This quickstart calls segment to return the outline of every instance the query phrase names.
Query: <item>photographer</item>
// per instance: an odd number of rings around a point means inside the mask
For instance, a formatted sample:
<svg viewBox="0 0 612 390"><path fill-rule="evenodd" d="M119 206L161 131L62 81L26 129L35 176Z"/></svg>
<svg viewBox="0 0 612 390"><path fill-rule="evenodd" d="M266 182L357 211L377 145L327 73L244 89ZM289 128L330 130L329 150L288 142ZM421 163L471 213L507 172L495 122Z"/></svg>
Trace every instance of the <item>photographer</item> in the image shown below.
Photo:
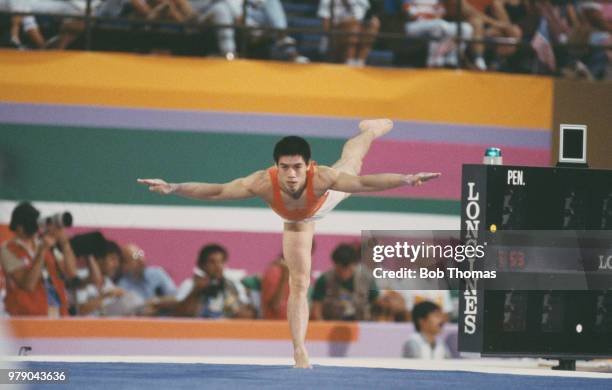
<svg viewBox="0 0 612 390"><path fill-rule="evenodd" d="M227 258L227 251L221 245L211 244L202 248L199 255L197 265L194 269L194 274L192 278L186 280L181 286L177 295L178 304L174 313L179 316L214 318L256 318L256 313L253 307L245 304L241 298L237 286L230 280L224 276L224 269Z"/></svg>
<svg viewBox="0 0 612 390"><path fill-rule="evenodd" d="M323 273L317 280L313 291L312 300L311 319L316 320L322 320L367 321L371 319L370 310L379 297L379 291L372 276L359 265L361 258L359 251L354 245L346 244L339 244L332 253L332 260L335 266L330 270Z"/></svg>
<svg viewBox="0 0 612 390"><path fill-rule="evenodd" d="M124 290L116 285L120 272L120 266L122 262L122 250L116 242L104 239L101 252L94 253L96 267L90 267L90 271L98 269L101 273L103 280L100 286L93 281L83 289L80 290L77 296L78 309L79 315L98 316L126 316L139 315L146 302L134 292Z"/></svg>
<svg viewBox="0 0 612 390"><path fill-rule="evenodd" d="M76 277L76 262L75 257L61 223L57 218L45 218L44 222L39 223L40 212L28 202L22 202L12 212L10 224L10 230L15 233L15 237L4 244L0 249L0 261L6 276L6 295L5 302L6 310L11 316L22 315L34 315L56 317L68 315L68 301L66 292L65 281Z"/></svg>

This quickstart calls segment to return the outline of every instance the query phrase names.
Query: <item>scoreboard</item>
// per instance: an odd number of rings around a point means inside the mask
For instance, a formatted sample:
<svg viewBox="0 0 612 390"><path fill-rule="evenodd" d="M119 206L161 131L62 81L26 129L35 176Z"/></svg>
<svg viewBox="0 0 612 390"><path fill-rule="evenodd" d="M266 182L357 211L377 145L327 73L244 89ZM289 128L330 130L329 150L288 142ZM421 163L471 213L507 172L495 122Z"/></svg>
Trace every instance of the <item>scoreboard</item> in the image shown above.
<svg viewBox="0 0 612 390"><path fill-rule="evenodd" d="M464 165L462 172L461 234L464 241L488 239L497 235L510 237L510 244L489 248L494 260L486 263L486 268L501 271L506 276L493 288L483 287L482 280L463 280L460 285L459 304L459 351L478 352L485 356L530 356L567 360L612 357L612 171L580 168L549 168L493 165ZM479 265L474 261L470 266L474 268Z"/></svg>

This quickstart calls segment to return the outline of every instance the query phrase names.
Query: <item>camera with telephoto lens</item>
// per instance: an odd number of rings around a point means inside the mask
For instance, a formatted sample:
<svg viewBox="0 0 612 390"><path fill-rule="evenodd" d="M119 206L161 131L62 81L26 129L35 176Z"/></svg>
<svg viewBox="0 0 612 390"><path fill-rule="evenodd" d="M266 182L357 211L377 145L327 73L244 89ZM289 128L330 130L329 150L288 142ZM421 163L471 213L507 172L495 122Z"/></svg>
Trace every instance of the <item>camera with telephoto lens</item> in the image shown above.
<svg viewBox="0 0 612 390"><path fill-rule="evenodd" d="M73 218L71 213L66 211L67 212L61 212L48 216L39 218L38 223L41 229L45 230L51 225L57 228L67 228L72 227L73 223Z"/></svg>
<svg viewBox="0 0 612 390"><path fill-rule="evenodd" d="M209 278L209 285L201 292L207 296L215 296L224 289L224 280L222 279L211 278L206 272L198 267L194 267L193 272L195 276L202 278Z"/></svg>

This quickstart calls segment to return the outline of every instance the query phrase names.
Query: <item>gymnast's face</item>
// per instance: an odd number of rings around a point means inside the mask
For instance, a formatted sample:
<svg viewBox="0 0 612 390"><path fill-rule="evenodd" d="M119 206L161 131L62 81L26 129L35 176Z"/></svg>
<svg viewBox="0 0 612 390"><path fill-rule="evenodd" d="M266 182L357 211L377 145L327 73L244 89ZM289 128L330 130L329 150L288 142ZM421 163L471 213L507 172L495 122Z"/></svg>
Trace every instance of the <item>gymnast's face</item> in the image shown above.
<svg viewBox="0 0 612 390"><path fill-rule="evenodd" d="M278 176L281 187L290 194L299 194L303 190L306 181L307 165L302 156L298 155L294 155L290 156L281 156L279 159L277 164L278 168Z"/></svg>

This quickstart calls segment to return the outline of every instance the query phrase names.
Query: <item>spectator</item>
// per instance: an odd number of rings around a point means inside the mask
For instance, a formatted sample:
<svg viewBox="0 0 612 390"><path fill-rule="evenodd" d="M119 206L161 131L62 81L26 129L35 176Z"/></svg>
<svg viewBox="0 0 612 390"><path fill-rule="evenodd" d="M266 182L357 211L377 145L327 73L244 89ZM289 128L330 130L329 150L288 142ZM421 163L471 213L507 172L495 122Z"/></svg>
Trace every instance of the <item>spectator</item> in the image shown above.
<svg viewBox="0 0 612 390"><path fill-rule="evenodd" d="M104 1L92 0L91 4L92 14L97 17L117 17L122 15L139 17L149 20L169 20L181 22L193 17L193 13L187 0L108 0ZM74 0L70 1L54 0L31 0L22 5L27 11L70 16L81 16L85 15L87 0ZM85 31L85 22L80 19L67 18L62 21L59 34L45 43L45 47L57 49L66 49ZM33 28L35 21L29 21L28 27ZM34 29L29 35L35 36Z"/></svg>
<svg viewBox="0 0 612 390"><path fill-rule="evenodd" d="M234 25L242 16L242 0L190 0L190 3L196 15L196 19L199 24L212 24L213 26L230 25ZM229 60L236 58L236 52L235 33L234 28L225 27L216 29L218 48L222 56Z"/></svg>
<svg viewBox="0 0 612 390"><path fill-rule="evenodd" d="M81 265L85 264L84 268L80 266L77 272L78 281L69 292L69 298L71 305L71 315L79 315L100 314L98 310L101 308L101 300L96 304L90 303L88 306L86 301L99 296L99 292L102 288L104 280L97 261L93 255L77 257L77 264ZM93 294L89 291L93 288Z"/></svg>
<svg viewBox="0 0 612 390"><path fill-rule="evenodd" d="M203 317L208 318L256 318L256 313L253 307L244 302L235 283L224 276L224 270L228 255L225 248L216 244L208 244L201 249L194 272L193 276L182 283L177 294L178 303L175 312L179 316Z"/></svg>
<svg viewBox="0 0 612 390"><path fill-rule="evenodd" d="M40 49L45 47L45 40L37 24L36 19L33 15L15 15L13 16L9 16L10 22L10 29L8 35L8 42L9 46L20 49L24 49L28 47L22 43L21 32L23 31L28 39L30 44ZM29 11L28 5L22 1L10 0L0 0L0 11L17 12L25 12Z"/></svg>
<svg viewBox="0 0 612 390"><path fill-rule="evenodd" d="M129 244L122 247L122 253L121 276L117 284L121 288L126 291L130 291L136 294L145 302L145 306L141 314L148 315L154 315L163 314L174 308L176 304L176 294L177 290L175 284L162 267L146 266L144 251L135 244Z"/></svg>
<svg viewBox="0 0 612 390"><path fill-rule="evenodd" d="M33 13L49 14L53 14L65 16L81 16L85 15L87 4L87 0L74 0L70 1L56 0L29 0L22 3L21 7ZM77 38L84 29L84 22L79 19L75 19L67 17L63 19L61 23L59 35L51 38L45 44L45 48L65 49ZM94 10L101 4L101 0L92 0L91 5Z"/></svg>
<svg viewBox="0 0 612 390"><path fill-rule="evenodd" d="M135 17L148 20L167 20L179 22L183 22L195 17L188 0L107 0L102 2L96 1L92 1L92 13L95 17L110 18L123 16L130 17ZM51 39L47 44L47 46L58 49L65 49L81 35L85 29L85 22L82 20L66 19L62 24L59 35ZM86 5L78 1L70 7L73 7L64 9L62 13L69 14L84 14Z"/></svg>
<svg viewBox="0 0 612 390"><path fill-rule="evenodd" d="M584 1L577 3L575 9L576 17L572 18L573 23L568 38L568 44L581 44L585 46L582 50L569 49L570 63L582 63L587 67L590 74L586 74L588 78L602 79L605 78L606 72L610 57L605 48L593 47L587 47L585 45L602 46L610 46L612 43L612 23L606 20L603 13L604 8L602 4L591 1ZM571 11L567 13L571 16Z"/></svg>
<svg viewBox="0 0 612 390"><path fill-rule="evenodd" d="M520 29L516 26L512 26L508 20L500 20L480 11L466 0L445 0L446 15L445 19L455 23L459 20L464 20L468 22L473 30L472 38L478 41L482 41L486 38L499 40L500 39L511 38L514 43L520 36ZM487 66L484 58L485 50L485 46L483 42L475 42L470 45L474 60L475 67L480 70L486 70ZM514 46L498 46L498 53L508 56L513 53ZM461 8L462 14L458 16L457 11L458 1L461 1Z"/></svg>
<svg viewBox="0 0 612 390"><path fill-rule="evenodd" d="M285 32L288 26L286 15L280 0L247 0L246 17L246 25L252 27L267 27L279 30L273 33L275 37L275 43L272 52L272 59L288 60L301 63L309 62L308 58L299 55L296 48L296 41ZM251 36L256 38L262 35L261 30L251 31Z"/></svg>
<svg viewBox="0 0 612 390"><path fill-rule="evenodd" d="M65 280L70 280L76 276L76 261L71 247L63 228L50 224L43 226L39 233L38 219L41 213L28 202L22 202L12 212L9 229L15 233L15 237L2 245L0 249L0 263L6 275L6 290L5 309L11 315L39 315L53 317L64 316L68 314L68 302L65 285ZM56 250L56 244L63 253Z"/></svg>
<svg viewBox="0 0 612 390"><path fill-rule="evenodd" d="M335 62L343 62L349 65L358 66L364 66L376 36L380 28L380 21L377 15L368 12L370 5L369 0L320 0L317 14L323 21L323 28L327 33L331 28L345 34L331 36L332 43L330 50L332 58ZM328 49L329 43L328 36L323 36L321 42L320 52L324 52Z"/></svg>
<svg viewBox="0 0 612 390"><path fill-rule="evenodd" d="M134 15L149 20L170 20L180 22L186 21L194 16L193 10L190 4L187 0L129 0Z"/></svg>
<svg viewBox="0 0 612 390"><path fill-rule="evenodd" d="M406 309L406 304L402 295L396 291L392 290L387 290L382 293L380 298L372 305L372 320L382 322L404 322L408 321L410 315Z"/></svg>
<svg viewBox="0 0 612 390"><path fill-rule="evenodd" d="M485 32L485 36L489 38L509 38L516 43L520 43L523 35L522 31L519 25L521 19L525 17L527 13L527 7L524 0L493 0L491 4L485 9L487 14L502 25L496 25L492 23L487 23ZM503 59L513 55L517 50L517 46L507 45L501 45L496 48L496 54Z"/></svg>
<svg viewBox="0 0 612 390"><path fill-rule="evenodd" d="M452 296L449 290L435 290L431 289L429 290L402 290L398 292L404 297L407 311L411 312L415 306L422 302L428 301L436 304L440 309L443 314L445 322L452 318L456 317L455 306Z"/></svg>
<svg viewBox="0 0 612 390"><path fill-rule="evenodd" d="M427 65L429 67L458 66L458 60L453 39L458 35L457 23L450 22L443 19L446 11L440 0L404 0L404 8L407 18L407 22L405 26L405 31L408 37L415 38L425 38L429 39ZM468 22L461 22L462 38L471 39L473 35L473 28Z"/></svg>
<svg viewBox="0 0 612 390"><path fill-rule="evenodd" d="M438 338L444 324L444 318L439 306L429 301L425 301L413 306L412 315L415 331L404 345L403 357L409 358L432 359L441 359L450 358L451 354L445 343Z"/></svg>
<svg viewBox="0 0 612 390"><path fill-rule="evenodd" d="M596 72L598 78L603 78L608 60L604 49L598 48L589 48L587 44L606 44L610 35L605 31L608 26L601 24L601 19L598 15L602 9L598 4L591 2L582 2L578 3L568 0L533 0L528 3L534 11L538 18L537 26L531 40L531 44L544 73L560 74L566 77L593 79Z"/></svg>
<svg viewBox="0 0 612 390"><path fill-rule="evenodd" d="M371 320L370 310L371 304L375 302L379 295L379 291L371 274L359 267L360 256L358 250L353 246L346 244L340 244L331 255L334 263L334 268L322 274L316 281L312 298L313 302L311 315L314 320Z"/></svg>
<svg viewBox="0 0 612 390"><path fill-rule="evenodd" d="M560 73L567 77L594 78L583 61L588 61L589 49L586 45L590 42L590 27L588 23L570 0L534 0L534 6L540 16L539 25L531 43L539 61L545 68L546 73ZM572 47L564 46L571 43Z"/></svg>
<svg viewBox="0 0 612 390"><path fill-rule="evenodd" d="M513 40L517 39L524 44L528 44L533 41L534 36L537 32L541 17L540 13L534 4L534 0L494 0L485 10L488 15L500 21L507 21L513 26L514 32L508 36ZM517 47L515 46L499 46L496 51L498 56L498 61L496 61L495 68L502 71L523 72L531 72L532 65L531 60L533 54L527 45ZM488 37L497 37L498 30L492 25L487 27L485 35ZM520 29L520 37L518 34Z"/></svg>
<svg viewBox="0 0 612 390"><path fill-rule="evenodd" d="M280 256L270 264L263 276L261 301L262 299L262 317L265 319L277 319L281 320L287 318L287 303L289 295L288 272L287 266L282 256Z"/></svg>
<svg viewBox="0 0 612 390"><path fill-rule="evenodd" d="M77 293L78 313L84 315L99 315L103 316L124 315L130 315L139 314L144 305L144 300L136 294L132 292L126 291L116 286L116 281L119 277L119 273L122 255L121 250L117 243L113 241L106 241L104 252L96 257L97 264L103 276L102 288L97 288L95 285L91 284Z"/></svg>
<svg viewBox="0 0 612 390"><path fill-rule="evenodd" d="M251 305L255 312L257 318L261 317L261 299L262 283L262 279L260 275L255 274L253 275L249 275L242 277L238 284L235 283L240 291L240 287L244 288L244 298L241 298L242 301L247 302Z"/></svg>

